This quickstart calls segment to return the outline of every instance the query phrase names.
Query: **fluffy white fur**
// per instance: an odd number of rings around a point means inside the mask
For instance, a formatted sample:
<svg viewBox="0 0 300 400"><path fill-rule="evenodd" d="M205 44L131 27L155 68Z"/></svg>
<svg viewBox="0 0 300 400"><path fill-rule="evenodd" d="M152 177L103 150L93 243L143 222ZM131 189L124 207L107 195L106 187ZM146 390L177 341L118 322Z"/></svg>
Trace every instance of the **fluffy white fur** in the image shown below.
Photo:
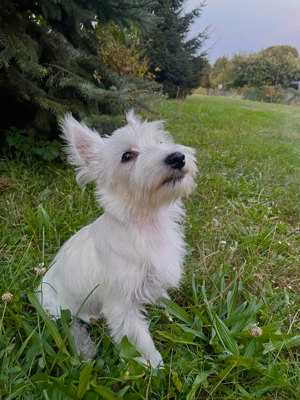
<svg viewBox="0 0 300 400"><path fill-rule="evenodd" d="M61 309L69 309L74 317L90 292L98 285L81 310L78 317L89 324L91 318L98 319L102 317L106 318L114 343L119 343L124 335L136 346L142 355L141 360L155 368L162 363L161 355L156 349L148 330L148 324L143 313L142 305L146 303L155 303L160 297L167 296L167 290L179 284L185 248L184 233L180 224L183 214L180 197L188 195L194 187L194 179L196 172L194 150L174 143L169 134L163 130L162 121L143 122L131 111L127 115L128 125L115 131L112 136L103 138L83 124L78 122L69 114L62 123L63 136L67 144L68 161L77 168L77 179L82 185L92 181L96 182L96 191L100 204L105 210L104 214L93 223L80 230L64 244L55 258L55 262L43 279L40 298L44 308L49 310L53 316L59 316ZM77 347L85 356L92 351L91 340L77 323L73 332ZM179 170L165 163L166 156L178 151L185 155L186 165ZM122 155L127 152L131 152L135 155L131 161L122 162Z"/></svg>

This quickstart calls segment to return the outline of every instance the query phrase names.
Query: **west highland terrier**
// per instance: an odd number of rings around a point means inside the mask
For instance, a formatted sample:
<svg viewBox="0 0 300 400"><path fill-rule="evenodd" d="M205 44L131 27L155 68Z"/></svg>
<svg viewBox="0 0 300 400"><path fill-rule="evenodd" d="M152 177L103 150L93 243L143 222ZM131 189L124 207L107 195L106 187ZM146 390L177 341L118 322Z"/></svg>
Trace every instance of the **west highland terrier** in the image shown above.
<svg viewBox="0 0 300 400"><path fill-rule="evenodd" d="M88 296L78 316L79 320L89 323L91 319L105 318L115 344L119 343L125 335L141 354L140 361L154 368L162 364L162 357L155 347L148 330L148 324L144 315L143 304L149 303L154 304L162 297L168 297L167 290L178 286L182 272L181 266L184 258L185 246L183 229L180 224L184 215L180 197L189 195L195 185L194 178L197 170L195 164L194 149L174 143L168 132L164 131L162 121L143 122L130 111L127 115L127 125L115 131L112 136L103 138L97 133L68 115L62 123L63 137L67 144L66 149L69 163L77 167L77 181L82 184L94 181L96 185L96 193L100 204L105 210L104 214L93 223L79 231L64 244L56 256L54 263L43 279L40 299L43 305L54 317L59 317L61 309L69 309L74 317ZM92 349L92 342L84 326L77 321L72 330L77 349L85 358Z"/></svg>

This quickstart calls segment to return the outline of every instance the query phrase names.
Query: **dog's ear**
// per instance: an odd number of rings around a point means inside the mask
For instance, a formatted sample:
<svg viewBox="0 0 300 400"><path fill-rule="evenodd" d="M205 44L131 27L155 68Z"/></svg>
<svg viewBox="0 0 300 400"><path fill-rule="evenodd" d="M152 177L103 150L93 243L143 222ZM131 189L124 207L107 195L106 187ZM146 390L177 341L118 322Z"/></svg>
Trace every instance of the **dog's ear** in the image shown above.
<svg viewBox="0 0 300 400"><path fill-rule="evenodd" d="M141 119L140 116L135 114L133 108L126 113L127 124L134 126L141 123Z"/></svg>
<svg viewBox="0 0 300 400"><path fill-rule="evenodd" d="M103 152L104 142L98 133L90 129L84 124L79 122L68 113L61 122L62 137L66 143L64 149L67 154L67 159L70 164L75 166L78 172L77 177L77 181L82 184L84 184L96 180L101 171L101 161Z"/></svg>

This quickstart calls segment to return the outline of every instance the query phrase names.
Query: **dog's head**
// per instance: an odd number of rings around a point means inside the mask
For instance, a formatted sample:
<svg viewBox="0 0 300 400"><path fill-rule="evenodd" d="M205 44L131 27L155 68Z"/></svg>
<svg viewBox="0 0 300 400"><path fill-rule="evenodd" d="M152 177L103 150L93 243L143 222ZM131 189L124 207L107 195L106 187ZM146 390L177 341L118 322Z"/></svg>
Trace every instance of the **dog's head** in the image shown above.
<svg viewBox="0 0 300 400"><path fill-rule="evenodd" d="M114 212L118 206L122 208L122 212L133 211L153 210L169 205L181 196L187 196L195 186L194 180L197 169L195 164L194 149L180 145L174 143L170 135L164 130L162 121L142 122L132 111L127 114L127 125L117 130L109 137L101 138L98 133L88 128L85 124L77 122L71 115L66 116L62 123L63 137L67 144L66 149L69 163L77 167L78 172L77 179L82 185L95 180L101 205Z"/></svg>

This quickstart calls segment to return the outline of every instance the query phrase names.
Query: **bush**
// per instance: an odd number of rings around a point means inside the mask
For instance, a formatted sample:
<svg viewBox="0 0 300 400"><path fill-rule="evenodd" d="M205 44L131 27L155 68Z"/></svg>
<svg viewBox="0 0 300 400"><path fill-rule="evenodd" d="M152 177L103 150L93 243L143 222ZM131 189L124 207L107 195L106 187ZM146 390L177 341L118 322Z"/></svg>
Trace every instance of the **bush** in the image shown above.
<svg viewBox="0 0 300 400"><path fill-rule="evenodd" d="M140 35L140 31L137 26L127 30L122 30L116 25L112 23L104 27L97 26L96 31L100 39L100 44L98 52L100 63L120 75L135 78L143 77L148 72L149 66L149 59L143 55L144 51L141 46L139 41Z"/></svg>

